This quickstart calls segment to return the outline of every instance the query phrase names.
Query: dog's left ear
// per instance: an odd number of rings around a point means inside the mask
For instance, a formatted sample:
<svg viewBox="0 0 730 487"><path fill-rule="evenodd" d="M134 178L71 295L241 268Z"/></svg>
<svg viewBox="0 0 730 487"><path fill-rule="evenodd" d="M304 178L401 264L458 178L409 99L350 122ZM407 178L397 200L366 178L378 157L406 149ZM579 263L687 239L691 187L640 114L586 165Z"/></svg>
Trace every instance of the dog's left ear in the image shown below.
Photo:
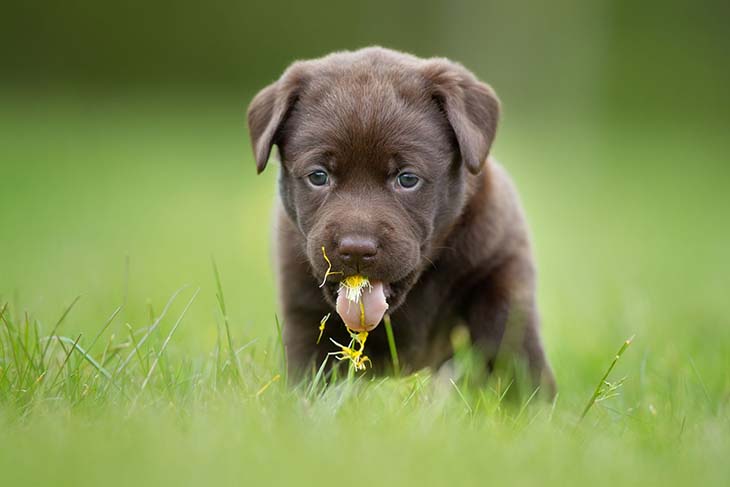
<svg viewBox="0 0 730 487"><path fill-rule="evenodd" d="M295 63L287 69L280 79L261 90L254 98L249 106L247 115L250 136L256 163L257 173L261 173L265 168L268 161L272 146L278 142L277 138L279 130L285 121L296 101L298 94L306 79L306 71L304 63Z"/></svg>
<svg viewBox="0 0 730 487"><path fill-rule="evenodd" d="M474 174L479 173L484 166L496 133L500 109L500 102L491 87L477 80L472 73L462 66L446 59L433 59L427 61L422 71L431 90L431 95L443 110L455 134L462 160L469 171Z"/></svg>

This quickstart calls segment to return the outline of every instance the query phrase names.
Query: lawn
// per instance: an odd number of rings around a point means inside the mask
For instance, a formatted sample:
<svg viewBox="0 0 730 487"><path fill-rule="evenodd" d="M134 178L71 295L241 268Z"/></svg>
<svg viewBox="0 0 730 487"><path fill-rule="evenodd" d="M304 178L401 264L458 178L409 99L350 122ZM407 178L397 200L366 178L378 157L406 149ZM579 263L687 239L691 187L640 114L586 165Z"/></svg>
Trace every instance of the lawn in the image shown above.
<svg viewBox="0 0 730 487"><path fill-rule="evenodd" d="M560 387L556 403L546 404L524 397L514 403L499 400L508 384L497 380L475 386L466 350L450 370L398 378L356 379L296 388L287 385L277 330L269 219L275 196L276 166L256 178L244 123L247 94L204 96L193 94L55 95L6 91L0 99L0 216L0 485L107 485L294 484L371 485L402 483L418 485L551 484L631 485L694 484L726 485L730 475L730 295L730 203L727 135L708 124L591 114L507 113L494 151L519 186L532 228L539 269L539 297L546 347ZM607 380L617 389L580 416L618 349L629 336L634 338Z"/></svg>

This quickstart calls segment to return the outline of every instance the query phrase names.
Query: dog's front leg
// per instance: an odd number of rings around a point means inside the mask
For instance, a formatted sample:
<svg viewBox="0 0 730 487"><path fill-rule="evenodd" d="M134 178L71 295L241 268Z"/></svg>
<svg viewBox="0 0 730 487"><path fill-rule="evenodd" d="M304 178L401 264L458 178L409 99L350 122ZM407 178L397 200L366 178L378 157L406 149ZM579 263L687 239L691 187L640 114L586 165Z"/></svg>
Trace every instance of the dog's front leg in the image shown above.
<svg viewBox="0 0 730 487"><path fill-rule="evenodd" d="M526 367L534 387L540 386L542 395L551 399L555 395L556 387L552 371L544 353L539 333L539 319L535 302L535 280L533 267L530 261L520 255L506 260L494 269L474 286L468 294L465 318L475 347L486 358L488 369L493 369L498 359L516 360Z"/></svg>

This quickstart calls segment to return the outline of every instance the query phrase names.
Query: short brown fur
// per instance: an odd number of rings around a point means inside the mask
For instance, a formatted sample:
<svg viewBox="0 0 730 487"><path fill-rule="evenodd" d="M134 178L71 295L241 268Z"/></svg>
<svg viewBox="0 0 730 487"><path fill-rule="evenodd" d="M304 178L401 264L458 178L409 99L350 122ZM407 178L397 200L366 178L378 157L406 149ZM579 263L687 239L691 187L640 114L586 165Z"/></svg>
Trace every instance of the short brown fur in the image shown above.
<svg viewBox="0 0 730 487"><path fill-rule="evenodd" d="M534 380L551 397L556 392L553 376L541 345L535 297L535 270L526 225L518 196L505 170L489 156L499 117L499 102L493 91L462 66L445 59L422 59L383 48L369 48L357 51L336 53L320 59L294 63L276 82L263 89L253 100L248 111L249 128L258 172L264 171L273 144L278 146L281 160L280 201L277 211L277 236L278 278L284 326L284 339L291 373L300 377L334 348L328 339L317 343L319 319L332 312L326 334L341 342L348 339L334 309L339 276L331 276L320 290L327 266L320 251L324 245L335 269L348 275L360 272L388 284L388 298L399 355L406 371L439 366L451 356L450 331L464 323L490 368L498 354L506 351L525 361ZM366 264L353 264L338 256L337 249L344 236L353 235L377 241L377 255ZM390 363L384 326L372 331L366 350L375 365ZM418 186L410 191L398 185L397 176L406 170L420 177ZM314 170L328 172L327 187L314 187L307 179Z"/></svg>

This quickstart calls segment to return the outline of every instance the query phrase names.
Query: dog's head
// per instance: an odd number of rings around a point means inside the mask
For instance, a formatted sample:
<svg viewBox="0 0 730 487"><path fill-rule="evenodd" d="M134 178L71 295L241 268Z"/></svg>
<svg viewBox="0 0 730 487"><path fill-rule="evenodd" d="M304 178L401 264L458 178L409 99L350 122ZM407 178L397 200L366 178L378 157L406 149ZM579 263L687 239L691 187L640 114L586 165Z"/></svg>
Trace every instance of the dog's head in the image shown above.
<svg viewBox="0 0 730 487"><path fill-rule="evenodd" d="M258 172L264 171L273 144L278 146L281 163L280 190L284 208L306 238L306 254L316 278L322 279L328 267L320 249L325 248L334 270L344 274L333 275L325 289L325 297L333 304L340 278L359 273L384 283L391 311L399 305L430 261L465 207L466 178L482 170L495 134L500 105L493 91L460 65L444 59L422 59L376 47L353 52L337 53L321 59L294 63L276 82L263 89L252 101L247 116Z"/></svg>

